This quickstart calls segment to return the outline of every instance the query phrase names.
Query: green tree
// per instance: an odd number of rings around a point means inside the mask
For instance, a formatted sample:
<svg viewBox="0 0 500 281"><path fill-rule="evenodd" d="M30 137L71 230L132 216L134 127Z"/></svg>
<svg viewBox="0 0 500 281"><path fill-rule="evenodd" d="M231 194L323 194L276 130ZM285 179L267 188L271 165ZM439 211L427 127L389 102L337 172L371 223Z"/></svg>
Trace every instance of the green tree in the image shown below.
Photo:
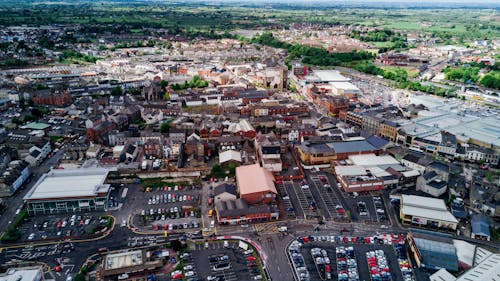
<svg viewBox="0 0 500 281"><path fill-rule="evenodd" d="M116 96L121 96L123 93L123 91L121 87L120 86L115 86L117 87L113 87L111 90L111 95Z"/></svg>
<svg viewBox="0 0 500 281"><path fill-rule="evenodd" d="M168 81L164 80L162 80L159 82L159 86L163 89L168 85Z"/></svg>
<svg viewBox="0 0 500 281"><path fill-rule="evenodd" d="M169 122L165 122L161 124L160 128L160 132L163 133L169 133L169 127L170 129Z"/></svg>

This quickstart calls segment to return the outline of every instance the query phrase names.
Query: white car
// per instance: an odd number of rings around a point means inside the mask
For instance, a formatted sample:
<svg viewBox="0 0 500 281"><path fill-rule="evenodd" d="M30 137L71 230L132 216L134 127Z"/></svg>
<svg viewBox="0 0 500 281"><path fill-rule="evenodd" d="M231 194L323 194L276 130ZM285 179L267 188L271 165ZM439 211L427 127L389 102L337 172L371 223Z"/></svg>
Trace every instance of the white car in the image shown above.
<svg viewBox="0 0 500 281"><path fill-rule="evenodd" d="M305 184L300 187L303 189L309 189L309 185Z"/></svg>
<svg viewBox="0 0 500 281"><path fill-rule="evenodd" d="M123 220L121 224L121 227L125 227L127 223L126 220Z"/></svg>
<svg viewBox="0 0 500 281"><path fill-rule="evenodd" d="M193 269L193 266L191 265L187 265L185 266L184 267L184 271L188 271Z"/></svg>
<svg viewBox="0 0 500 281"><path fill-rule="evenodd" d="M184 273L186 274L185 275L186 277L190 277L194 276L194 272L192 271L188 271Z"/></svg>

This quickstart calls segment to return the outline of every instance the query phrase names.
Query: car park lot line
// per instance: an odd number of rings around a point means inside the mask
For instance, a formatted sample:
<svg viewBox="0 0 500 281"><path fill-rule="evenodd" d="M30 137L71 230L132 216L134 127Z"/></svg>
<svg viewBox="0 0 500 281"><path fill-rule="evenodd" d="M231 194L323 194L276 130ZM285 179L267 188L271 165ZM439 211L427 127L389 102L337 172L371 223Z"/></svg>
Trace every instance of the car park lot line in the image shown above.
<svg viewBox="0 0 500 281"><path fill-rule="evenodd" d="M292 195L295 200L294 209L296 210L297 214L297 216L300 216L304 218L305 219L306 217L305 210L304 210L294 186L293 181L288 181L284 183L288 192L289 196Z"/></svg>

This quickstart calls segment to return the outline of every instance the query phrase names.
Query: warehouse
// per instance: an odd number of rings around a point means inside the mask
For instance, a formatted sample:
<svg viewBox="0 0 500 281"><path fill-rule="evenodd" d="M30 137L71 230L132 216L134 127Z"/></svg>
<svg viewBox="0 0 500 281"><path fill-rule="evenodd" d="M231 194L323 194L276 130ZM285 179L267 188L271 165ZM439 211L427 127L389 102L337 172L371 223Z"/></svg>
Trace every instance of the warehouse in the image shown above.
<svg viewBox="0 0 500 281"><path fill-rule="evenodd" d="M42 214L60 213L62 212L91 211L104 210L110 190L110 185L105 183L110 170L98 168L87 168L83 169L54 170L42 175L29 192L25 195L24 200L28 208L29 215Z"/></svg>
<svg viewBox="0 0 500 281"><path fill-rule="evenodd" d="M427 197L411 195L404 195L403 193L401 200L400 217L403 223L406 223L421 226L425 226L435 228L443 228L456 230L458 221L448 210L443 200Z"/></svg>
<svg viewBox="0 0 500 281"><path fill-rule="evenodd" d="M274 177L270 172L263 168L258 164L251 165L241 166L236 168L236 173L237 189L240 197L249 204L255 204L259 203L264 204L270 203L274 201L276 197L277 191L273 181L274 181Z"/></svg>

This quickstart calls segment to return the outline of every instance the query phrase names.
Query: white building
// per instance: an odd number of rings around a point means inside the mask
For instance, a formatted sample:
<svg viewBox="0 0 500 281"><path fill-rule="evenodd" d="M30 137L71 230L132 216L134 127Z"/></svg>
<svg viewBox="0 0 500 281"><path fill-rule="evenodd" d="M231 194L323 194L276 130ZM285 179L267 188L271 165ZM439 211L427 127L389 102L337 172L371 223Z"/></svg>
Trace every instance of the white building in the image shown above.
<svg viewBox="0 0 500 281"><path fill-rule="evenodd" d="M35 167L41 164L43 161L49 154L52 151L49 140L46 143L41 146L34 146L29 149L29 154L30 155L26 156L25 161L29 163L31 167Z"/></svg>

